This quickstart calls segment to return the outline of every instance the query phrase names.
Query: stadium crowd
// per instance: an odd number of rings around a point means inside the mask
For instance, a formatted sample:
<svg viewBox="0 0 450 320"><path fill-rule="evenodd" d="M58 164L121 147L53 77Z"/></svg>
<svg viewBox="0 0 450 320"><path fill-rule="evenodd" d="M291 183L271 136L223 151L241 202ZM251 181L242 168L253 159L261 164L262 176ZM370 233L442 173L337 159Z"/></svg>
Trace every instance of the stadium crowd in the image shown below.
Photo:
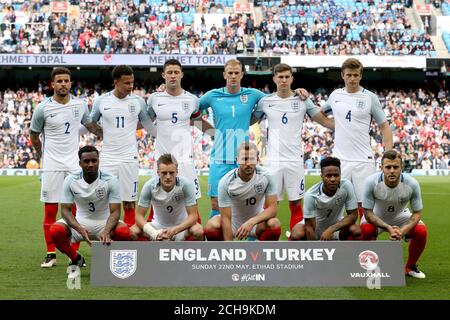
<svg viewBox="0 0 450 320"><path fill-rule="evenodd" d="M379 55L418 55L435 56L436 52L429 35L420 30L412 30L406 17L403 0L360 1L328 0L295 1L295 5L287 0L261 2L263 18L259 25L252 14L225 14L223 3L188 0L128 1L72 0L73 8L68 14L51 12L45 0L25 1L0 2L0 52L13 53L94 53L105 54L122 53L165 54L237 54L246 53L316 55L372 54ZM222 22L215 24L206 24L203 16L199 26L195 24L194 13L223 13Z"/></svg>
<svg viewBox="0 0 450 320"><path fill-rule="evenodd" d="M408 168L439 169L447 169L449 164L450 100L450 91L442 89L438 92L434 92L424 89L406 91L402 90L385 89L376 91L391 125L394 135L394 145L401 150ZM33 110L44 98L47 90L47 84L40 82L35 90L20 89L0 91L0 168L38 168L36 157L29 138L29 127ZM303 136L305 155L305 169L311 169L318 168L319 163L322 158L331 152L333 145L333 139L332 132L314 124L309 120L305 123ZM208 168L212 142L209 136L201 133L198 129L192 127L192 135L194 139L194 148L195 164L197 169ZM136 132L138 143L140 168L153 168L154 162L154 139L142 129ZM81 83L76 83L73 89L73 94L86 100L90 108L97 96L102 93L100 84L90 88L85 86ZM256 125L252 127L251 139L257 143L260 149L263 161L266 153L266 123L262 122L260 126ZM377 127L372 125L372 145L377 158L384 152L380 148L381 137ZM92 144L101 149L101 142L86 130L81 132L80 146ZM311 96L317 105L323 105L331 91L320 89ZM155 90L138 85L134 92L146 99ZM191 90L201 97L202 92ZM267 92L267 88L262 89ZM205 113L204 118L208 117Z"/></svg>
<svg viewBox="0 0 450 320"><path fill-rule="evenodd" d="M417 30L412 30L405 13L404 5L402 0L385 1L346 1L342 0L330 1L311 0L307 2L300 0L294 6L288 1L279 1L263 2L264 21L256 32L256 41L261 49L281 54L294 54L305 55L309 54L328 55L368 54L385 55L425 55L430 56L435 54L435 50L429 35Z"/></svg>

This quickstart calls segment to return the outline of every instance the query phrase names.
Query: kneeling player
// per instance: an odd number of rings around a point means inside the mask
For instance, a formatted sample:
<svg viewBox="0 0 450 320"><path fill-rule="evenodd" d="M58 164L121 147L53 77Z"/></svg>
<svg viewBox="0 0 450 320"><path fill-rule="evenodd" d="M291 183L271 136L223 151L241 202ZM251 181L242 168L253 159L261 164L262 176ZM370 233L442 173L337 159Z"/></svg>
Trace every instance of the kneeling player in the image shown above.
<svg viewBox="0 0 450 320"><path fill-rule="evenodd" d="M425 274L418 269L417 262L425 247L427 238L427 229L421 218L423 208L419 183L413 177L402 173L402 161L400 153L394 150L391 150L384 153L381 161L382 169L382 173L377 173L367 178L365 182L363 205L365 211L365 215L361 222L361 227L364 240L375 240L380 232L388 231L390 235L390 240L400 240L403 238L410 240L408 260L405 267L405 274L417 278L425 278ZM413 213L406 207L410 201Z"/></svg>
<svg viewBox="0 0 450 320"><path fill-rule="evenodd" d="M106 244L111 243L111 237L115 240L129 240L129 229L127 225L119 221L121 200L119 186L117 178L99 170L99 154L96 148L92 146L85 146L80 149L78 154L82 171L77 174L67 176L64 181L61 208L63 217L50 227L51 237L58 249L69 257L71 261L69 265L82 267L86 266L85 260L69 243L85 240L91 246L91 240L99 240ZM72 216L72 203L76 203L77 217Z"/></svg>
<svg viewBox="0 0 450 320"><path fill-rule="evenodd" d="M318 239L323 240L352 240L361 236L361 231L359 226L355 224L358 216L357 209L358 208L355 193L352 184L346 179L341 180L340 159L330 157L323 159L320 163L322 181L309 189L305 195L305 201L304 220L296 224L292 230L291 236L291 240L314 240ZM348 215L344 217L344 207Z"/></svg>
<svg viewBox="0 0 450 320"><path fill-rule="evenodd" d="M177 160L170 154L162 154L157 161L157 171L158 177L151 179L144 184L140 197L136 214L136 225L132 227L132 238L136 240L142 232L152 240L158 241L171 240L179 241L183 240L200 241L204 240L203 230L202 226L197 222L197 215L196 190L193 182L183 177L177 177ZM153 218L151 222L146 221L145 216L149 206L153 206Z"/></svg>
<svg viewBox="0 0 450 320"><path fill-rule="evenodd" d="M239 146L237 160L239 167L227 173L219 182L219 206L220 216L215 216L209 220L205 228L205 234L208 240L222 240L231 241L234 237L240 240L250 237L256 237L260 240L278 240L281 233L281 225L279 221L276 217L277 211L277 195L273 177L269 174L267 170L257 165L259 159L256 145L250 142L245 142Z"/></svg>

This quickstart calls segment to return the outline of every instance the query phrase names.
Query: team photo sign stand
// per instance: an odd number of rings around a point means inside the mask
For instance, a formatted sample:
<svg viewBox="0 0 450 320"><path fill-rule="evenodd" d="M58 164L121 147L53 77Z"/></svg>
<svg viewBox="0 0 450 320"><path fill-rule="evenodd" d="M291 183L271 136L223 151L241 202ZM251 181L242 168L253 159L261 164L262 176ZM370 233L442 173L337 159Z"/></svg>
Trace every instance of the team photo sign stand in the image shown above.
<svg viewBox="0 0 450 320"><path fill-rule="evenodd" d="M116 242L108 246L97 242L93 243L91 264L90 281L92 286L154 286L169 287L173 286L240 287L255 286L312 287L343 286L377 288L385 286L405 286L402 243L398 241L302 241L298 242L286 241L263 242L255 241L211 242Z"/></svg>

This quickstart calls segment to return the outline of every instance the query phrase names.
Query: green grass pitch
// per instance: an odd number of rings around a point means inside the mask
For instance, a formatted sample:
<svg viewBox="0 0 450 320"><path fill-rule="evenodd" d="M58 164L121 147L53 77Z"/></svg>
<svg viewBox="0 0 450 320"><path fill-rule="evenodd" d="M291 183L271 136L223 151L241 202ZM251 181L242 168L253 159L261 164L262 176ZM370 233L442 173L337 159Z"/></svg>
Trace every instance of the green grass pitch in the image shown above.
<svg viewBox="0 0 450 320"><path fill-rule="evenodd" d="M303 287L293 288L270 287L264 288L207 288L201 287L157 288L129 288L93 287L89 286L89 267L82 270L81 290L69 290L66 286L66 276L67 258L58 252L58 265L50 269L40 269L40 264L45 254L42 226L43 214L43 204L39 202L39 193L40 187L38 177L0 177L1 208L0 213L0 232L2 241L0 243L0 299L177 299L288 299L368 299L372 300L389 299L448 299L450 284L450 259L448 227L450 223L450 177L422 177L418 178L421 185L424 205L423 221L428 225L428 240L427 245L419 263L427 278L423 280L406 278L407 287L388 287L377 290L370 290L366 288L307 288ZM206 194L207 177L200 177L203 195L198 206L205 224L209 215L209 200ZM282 238L286 239L284 234L289 222L289 213L287 201L280 204L279 217L283 225ZM89 264L91 250L84 242L80 248L81 253L86 256ZM307 176L307 188L317 182L319 177ZM142 177L140 183L141 187L148 178ZM406 260L407 248L405 243L404 256Z"/></svg>

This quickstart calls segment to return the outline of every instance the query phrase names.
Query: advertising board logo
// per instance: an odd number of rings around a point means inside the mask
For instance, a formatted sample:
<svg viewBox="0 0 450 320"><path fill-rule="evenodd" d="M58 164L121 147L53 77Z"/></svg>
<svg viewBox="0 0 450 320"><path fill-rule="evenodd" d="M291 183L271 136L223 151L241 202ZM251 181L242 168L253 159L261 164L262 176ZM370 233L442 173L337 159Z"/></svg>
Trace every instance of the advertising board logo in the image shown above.
<svg viewBox="0 0 450 320"><path fill-rule="evenodd" d="M367 270L368 271L372 271L376 269L378 265L379 261L378 255L374 252L369 250L366 250L362 252L358 255L359 263L363 269Z"/></svg>
<svg viewBox="0 0 450 320"><path fill-rule="evenodd" d="M249 281L256 282L260 282L260 281L264 282L265 280L265 274L261 274L257 273L259 274L244 274L240 277L240 281L243 282L251 282Z"/></svg>
<svg viewBox="0 0 450 320"><path fill-rule="evenodd" d="M240 278L239 274L235 274L237 273L233 274L232 273L232 277L231 275L233 281L236 282L237 282L241 279Z"/></svg>
<svg viewBox="0 0 450 320"><path fill-rule="evenodd" d="M113 275L118 278L123 279L127 278L131 276L135 273L137 265L137 250L110 250L110 269Z"/></svg>

